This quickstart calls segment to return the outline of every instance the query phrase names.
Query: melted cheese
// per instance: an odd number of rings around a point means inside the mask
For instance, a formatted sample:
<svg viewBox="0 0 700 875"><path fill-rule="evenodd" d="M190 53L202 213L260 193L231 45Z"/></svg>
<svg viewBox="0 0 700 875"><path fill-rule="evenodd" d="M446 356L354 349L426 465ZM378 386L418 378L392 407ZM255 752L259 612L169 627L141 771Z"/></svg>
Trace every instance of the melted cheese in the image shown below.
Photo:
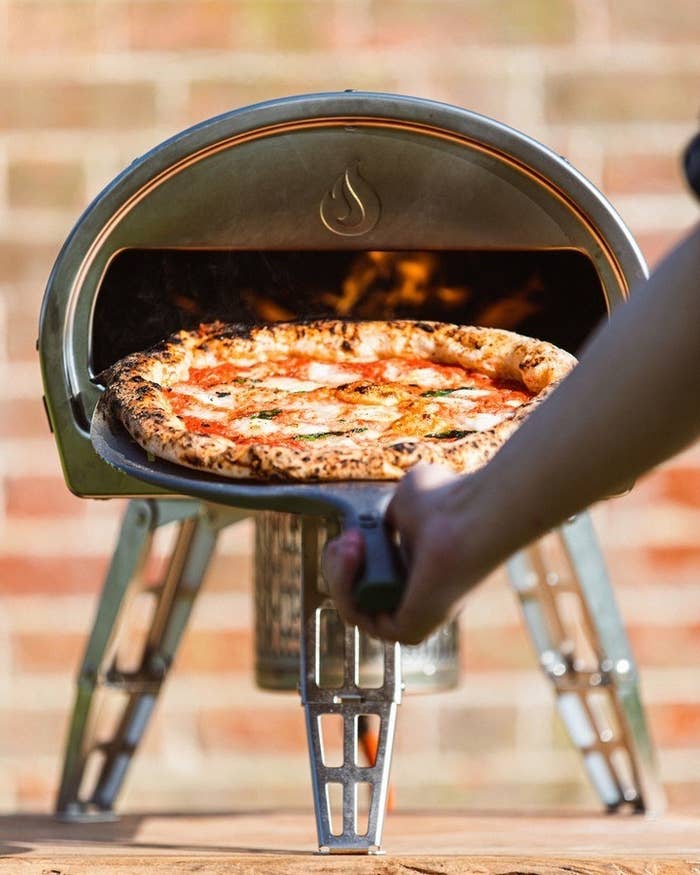
<svg viewBox="0 0 700 875"><path fill-rule="evenodd" d="M465 417L461 422L460 428L465 430L484 431L494 427L506 418L507 415L499 414L482 413L471 416Z"/></svg>
<svg viewBox="0 0 700 875"><path fill-rule="evenodd" d="M309 365L308 370L309 379L317 381L319 385L334 386L338 386L361 379L361 373L353 371L352 366L332 363L312 361Z"/></svg>
<svg viewBox="0 0 700 875"><path fill-rule="evenodd" d="M291 393L312 391L324 385L322 382L308 379L302 379L285 376L272 376L263 378L260 382L260 385L271 388L280 389Z"/></svg>
<svg viewBox="0 0 700 875"><path fill-rule="evenodd" d="M169 395L174 413L182 418L186 428L207 435L223 435L234 441L279 440L320 441L332 440L333 447L360 447L379 442L387 444L419 440L460 440L462 433L483 432L513 415L514 410L532 397L523 389L495 381L482 374L470 373L455 365L444 365L417 360L393 359L342 364L308 360L297 356L278 361L262 362L198 368L187 381L174 385Z"/></svg>

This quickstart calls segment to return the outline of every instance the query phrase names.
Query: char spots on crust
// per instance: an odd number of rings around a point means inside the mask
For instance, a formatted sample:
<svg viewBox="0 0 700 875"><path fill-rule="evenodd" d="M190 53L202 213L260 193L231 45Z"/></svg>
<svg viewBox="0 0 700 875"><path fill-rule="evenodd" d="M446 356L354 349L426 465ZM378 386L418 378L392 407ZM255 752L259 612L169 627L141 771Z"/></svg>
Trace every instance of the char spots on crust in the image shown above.
<svg viewBox="0 0 700 875"><path fill-rule="evenodd" d="M184 449L182 455L182 459L184 463L192 467L199 468L203 468L203 463L195 449Z"/></svg>
<svg viewBox="0 0 700 875"><path fill-rule="evenodd" d="M395 443L389 445L389 449L401 454L414 454L417 449L417 443L410 441L403 441Z"/></svg>
<svg viewBox="0 0 700 875"><path fill-rule="evenodd" d="M168 423L169 418L162 410L156 409L150 410L141 409L132 411L131 418L136 422L142 424L152 424L156 425Z"/></svg>
<svg viewBox="0 0 700 875"><path fill-rule="evenodd" d="M142 399L154 393L159 391L161 387L157 384L149 383L138 378L141 384L135 387L133 391L134 397L137 399ZM136 382L135 378L134 382Z"/></svg>
<svg viewBox="0 0 700 875"><path fill-rule="evenodd" d="M205 333L206 340L220 340L239 339L248 340L252 338L256 331L260 330L261 326L257 325L238 323L215 323L217 329L212 332Z"/></svg>
<svg viewBox="0 0 700 875"><path fill-rule="evenodd" d="M177 359L177 355L173 347L179 347L185 342L180 334L173 334L168 338L159 342L153 346L147 351L151 355L157 355L162 360L169 361Z"/></svg>
<svg viewBox="0 0 700 875"><path fill-rule="evenodd" d="M547 356L540 352L530 352L522 359L519 365L520 370L523 371L535 368L547 361Z"/></svg>

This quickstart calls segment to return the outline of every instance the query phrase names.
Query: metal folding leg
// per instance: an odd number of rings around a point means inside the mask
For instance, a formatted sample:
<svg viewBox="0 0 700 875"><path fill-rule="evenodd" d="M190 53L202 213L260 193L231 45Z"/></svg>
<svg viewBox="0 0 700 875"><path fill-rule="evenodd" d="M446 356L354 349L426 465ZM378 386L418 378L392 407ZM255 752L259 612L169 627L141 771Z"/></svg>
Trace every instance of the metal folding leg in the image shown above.
<svg viewBox="0 0 700 875"><path fill-rule="evenodd" d="M325 677L320 642L328 623L340 622L332 602L319 588L318 559L321 527L317 518L303 517L302 522L302 602L301 685L302 703L305 708L319 846L321 853L379 853L389 782L389 774L397 708L401 697L400 658L399 645L384 644L384 675L380 686L368 687L360 685L359 631L355 626L345 628L345 654L343 676ZM324 715L339 715L342 721L342 764L329 766L324 746L323 721ZM367 766L360 765L358 759L358 742L364 717L379 719L379 737L375 762ZM370 797L365 830L358 823L358 797L363 785ZM343 792L340 812L334 812L330 788L338 784Z"/></svg>
<svg viewBox="0 0 700 875"><path fill-rule="evenodd" d="M559 713L575 746L581 751L588 776L602 801L611 812L626 805L637 811L656 813L664 808L664 796L657 779L653 748L642 708L636 667L589 515L581 514L557 531L558 546L554 560L541 541L513 557L508 564L511 581L520 599L527 626L543 669L554 685Z"/></svg>
<svg viewBox="0 0 700 875"><path fill-rule="evenodd" d="M161 687L173 659L213 552L219 530L244 517L245 513L186 500L136 500L129 503L101 597L95 622L86 649L80 672L56 809L58 818L70 820L108 819L134 753L144 733ZM141 592L150 592L157 601L136 671L126 671L119 668L118 647L120 637L125 631L125 609L131 598ZM177 539L162 580L156 587L146 587L141 576L156 528L174 522L179 524ZM116 726L111 738L99 742L100 699L109 694L121 694L121 705ZM98 756L102 762L93 781L89 767ZM90 780L91 787L82 786Z"/></svg>

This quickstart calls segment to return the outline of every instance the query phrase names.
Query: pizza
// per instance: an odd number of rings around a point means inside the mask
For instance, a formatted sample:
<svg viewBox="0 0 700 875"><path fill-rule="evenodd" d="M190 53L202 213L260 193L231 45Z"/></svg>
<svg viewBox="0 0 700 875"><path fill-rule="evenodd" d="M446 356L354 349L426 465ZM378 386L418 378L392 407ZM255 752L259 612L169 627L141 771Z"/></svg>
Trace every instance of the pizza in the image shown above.
<svg viewBox="0 0 700 875"><path fill-rule="evenodd" d="M504 330L418 321L358 322L328 320L312 322L279 323L256 327L215 323L178 333L150 350L129 355L102 375L106 388L99 405L110 418L118 420L148 453L178 464L232 478L297 481L397 479L418 462L443 463L462 473L472 471L486 463L523 420L573 367L576 359L558 347Z"/></svg>

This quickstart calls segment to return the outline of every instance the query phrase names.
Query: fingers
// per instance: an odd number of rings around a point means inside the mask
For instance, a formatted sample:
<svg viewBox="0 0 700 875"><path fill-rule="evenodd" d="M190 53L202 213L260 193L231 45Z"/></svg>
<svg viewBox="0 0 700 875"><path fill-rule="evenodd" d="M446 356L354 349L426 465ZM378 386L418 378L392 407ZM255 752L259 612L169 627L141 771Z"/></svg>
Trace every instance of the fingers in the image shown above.
<svg viewBox="0 0 700 875"><path fill-rule="evenodd" d="M373 637L390 641L399 641L405 644L417 644L444 622L446 606L440 592L427 592L426 585L434 575L434 560L427 556L421 558L411 572L404 597L395 615L381 614L372 617L359 611L354 601L354 584L364 561L364 541L359 530L351 529L326 544L321 561L321 571L330 588L330 592L336 607L344 622L358 627Z"/></svg>
<svg viewBox="0 0 700 875"><path fill-rule="evenodd" d="M364 561L364 541L359 529L350 529L326 544L321 559L321 573L329 586L331 595L340 614L346 623L358 624L365 618L357 609L354 602L353 591L355 581Z"/></svg>
<svg viewBox="0 0 700 875"><path fill-rule="evenodd" d="M346 623L355 625L374 637L416 645L445 621L456 589L452 578L454 573L447 573L447 567L453 566L452 558L459 540L450 534L451 524L443 522L443 487L459 477L451 469L434 465L419 465L412 469L400 483L386 513L387 524L398 532L402 552L408 567L408 578L405 593L394 615L368 616L357 609L354 598L354 584L364 561L365 546L361 532L357 529L349 530L326 545L321 564L322 572L339 613Z"/></svg>
<svg viewBox="0 0 700 875"><path fill-rule="evenodd" d="M436 558L419 552L410 574L402 601L393 615L380 615L374 619L374 634L383 639L409 645L419 644L430 634L446 621L450 602L445 596L447 592L436 588Z"/></svg>

